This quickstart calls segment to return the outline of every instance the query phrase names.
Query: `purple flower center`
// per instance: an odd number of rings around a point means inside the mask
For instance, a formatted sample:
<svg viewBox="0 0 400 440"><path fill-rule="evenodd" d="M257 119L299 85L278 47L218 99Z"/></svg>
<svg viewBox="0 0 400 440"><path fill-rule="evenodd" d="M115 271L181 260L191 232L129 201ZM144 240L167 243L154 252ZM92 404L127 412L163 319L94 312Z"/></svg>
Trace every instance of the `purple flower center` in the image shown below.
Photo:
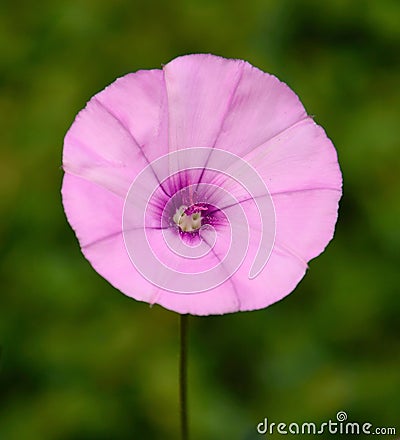
<svg viewBox="0 0 400 440"><path fill-rule="evenodd" d="M223 210L219 205L221 204L219 187L209 183L197 183L202 170L192 170L189 172L181 173L169 178L159 186L150 206L155 208L148 212L155 215L160 212L161 228L174 231L177 237L190 247L196 246L203 241L210 247L212 243L210 232L212 229L215 233L221 233L228 223L227 217ZM206 174L202 177L206 179Z"/></svg>

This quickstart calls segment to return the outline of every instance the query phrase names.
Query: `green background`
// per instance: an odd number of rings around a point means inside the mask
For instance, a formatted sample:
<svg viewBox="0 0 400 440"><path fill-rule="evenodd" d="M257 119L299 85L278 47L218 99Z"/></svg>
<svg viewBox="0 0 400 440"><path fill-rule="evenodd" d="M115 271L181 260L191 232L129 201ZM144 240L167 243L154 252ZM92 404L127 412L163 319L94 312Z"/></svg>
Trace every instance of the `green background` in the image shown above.
<svg viewBox="0 0 400 440"><path fill-rule="evenodd" d="M400 323L399 314L400 218L399 79L400 55L400 1L274 0L221 1L201 0L183 1L45 1L2 1L0 8L0 107L1 159L0 163L1 255L0 333L2 352L0 371L0 440L76 440L177 439L179 432L177 394L178 314L133 301L115 290L93 270L81 254L75 237L65 219L60 198L62 141L75 116L91 96L123 74L140 69L157 68L182 53L204 52L244 59L288 83L298 93L308 112L324 127L337 148L344 177L344 191L335 238L324 254L310 263L310 270L292 296L262 311L190 319L190 414L192 439L258 439L255 426L266 417L273 422L321 422L334 419L338 411L347 411L350 420L400 429Z"/></svg>

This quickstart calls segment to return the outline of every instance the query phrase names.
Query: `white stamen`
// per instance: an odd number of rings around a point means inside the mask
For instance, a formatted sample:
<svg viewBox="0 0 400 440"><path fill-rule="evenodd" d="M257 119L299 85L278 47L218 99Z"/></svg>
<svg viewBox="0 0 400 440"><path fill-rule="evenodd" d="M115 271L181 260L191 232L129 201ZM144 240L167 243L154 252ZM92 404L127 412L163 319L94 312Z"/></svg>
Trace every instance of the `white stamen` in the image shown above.
<svg viewBox="0 0 400 440"><path fill-rule="evenodd" d="M201 226L201 222L202 218L200 212L195 212L189 215L184 214L188 207L183 205L176 211L173 217L173 221L178 225L183 232L192 232L198 230Z"/></svg>

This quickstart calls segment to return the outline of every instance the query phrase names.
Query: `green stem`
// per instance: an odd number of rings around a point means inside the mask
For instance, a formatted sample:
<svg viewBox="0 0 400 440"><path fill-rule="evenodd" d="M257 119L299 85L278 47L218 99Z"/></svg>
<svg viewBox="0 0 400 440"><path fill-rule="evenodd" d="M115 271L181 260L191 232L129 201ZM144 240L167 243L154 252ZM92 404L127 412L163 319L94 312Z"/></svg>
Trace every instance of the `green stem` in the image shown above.
<svg viewBox="0 0 400 440"><path fill-rule="evenodd" d="M189 315L180 315L180 359L179 374L180 396L180 411L181 433L181 440L188 440L188 421L187 398L187 363L188 341L188 321Z"/></svg>

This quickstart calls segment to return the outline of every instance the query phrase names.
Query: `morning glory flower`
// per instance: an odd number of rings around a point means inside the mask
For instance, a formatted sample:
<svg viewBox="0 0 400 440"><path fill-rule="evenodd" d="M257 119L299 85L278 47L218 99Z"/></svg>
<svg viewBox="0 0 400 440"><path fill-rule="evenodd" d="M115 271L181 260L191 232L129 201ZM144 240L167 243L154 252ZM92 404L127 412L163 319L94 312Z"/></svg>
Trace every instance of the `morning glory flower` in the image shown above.
<svg viewBox="0 0 400 440"><path fill-rule="evenodd" d="M293 291L306 272L309 261L319 255L333 237L341 191L342 180L335 149L325 132L307 113L296 94L285 83L243 61L202 54L178 57L160 69L139 71L122 77L93 97L78 115L65 137L63 157L64 176L62 194L66 215L77 236L83 253L97 272L123 293L137 300L159 305L182 314L207 315L259 309L278 301Z"/></svg>

